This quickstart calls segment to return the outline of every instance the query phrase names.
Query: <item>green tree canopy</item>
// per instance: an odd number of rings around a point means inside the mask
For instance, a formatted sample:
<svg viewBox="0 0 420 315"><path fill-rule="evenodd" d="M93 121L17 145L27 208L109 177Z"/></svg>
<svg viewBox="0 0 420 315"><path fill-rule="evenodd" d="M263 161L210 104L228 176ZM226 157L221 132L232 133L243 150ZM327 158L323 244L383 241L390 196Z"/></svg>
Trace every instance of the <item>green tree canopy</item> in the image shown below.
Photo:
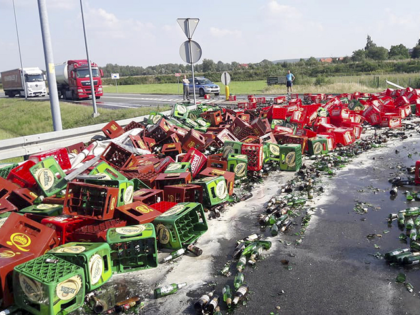
<svg viewBox="0 0 420 315"><path fill-rule="evenodd" d="M371 38L370 35L367 35L367 42L365 48L364 48L366 51L373 47L376 47L376 45Z"/></svg>
<svg viewBox="0 0 420 315"><path fill-rule="evenodd" d="M389 58L392 59L407 59L410 57L409 52L407 47L402 44L398 45L391 46L389 53Z"/></svg>
<svg viewBox="0 0 420 315"><path fill-rule="evenodd" d="M358 61L362 61L366 58L366 54L365 50L361 49L354 51L352 56L351 58L352 60L357 62Z"/></svg>
<svg viewBox="0 0 420 315"><path fill-rule="evenodd" d="M377 60L384 60L388 59L388 51L386 48L382 47L372 46L374 47L370 47L366 52L366 57L370 59Z"/></svg>
<svg viewBox="0 0 420 315"><path fill-rule="evenodd" d="M420 44L418 45L416 45L413 49L411 56L412 58L416 59L420 58Z"/></svg>

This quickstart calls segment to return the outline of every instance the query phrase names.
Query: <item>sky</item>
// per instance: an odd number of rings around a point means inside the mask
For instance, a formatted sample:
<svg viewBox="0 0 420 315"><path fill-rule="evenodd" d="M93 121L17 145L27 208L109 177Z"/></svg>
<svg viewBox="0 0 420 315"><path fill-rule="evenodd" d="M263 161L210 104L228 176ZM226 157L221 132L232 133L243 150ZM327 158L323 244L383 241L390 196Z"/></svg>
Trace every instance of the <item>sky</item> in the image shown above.
<svg viewBox="0 0 420 315"><path fill-rule="evenodd" d="M335 57L351 55L353 51L364 47L368 33L377 45L388 48L392 45L403 44L410 48L414 46L420 37L420 0L408 0L400 3L386 0L288 0L214 0L210 1L138 0L83 0L90 55L91 60L102 66L109 63L122 65L147 66L169 63L183 63L179 53L179 46L187 39L175 20L185 17L201 19L192 38L202 47L202 58L225 62L254 63L265 59L274 60L316 57ZM59 64L70 59L86 59L79 0L46 0L52 41L54 63ZM15 0L23 63L25 67L39 67L45 70L45 63L39 19L38 0ZM0 71L7 70L20 67L16 33L14 21L12 0L0 0Z"/></svg>

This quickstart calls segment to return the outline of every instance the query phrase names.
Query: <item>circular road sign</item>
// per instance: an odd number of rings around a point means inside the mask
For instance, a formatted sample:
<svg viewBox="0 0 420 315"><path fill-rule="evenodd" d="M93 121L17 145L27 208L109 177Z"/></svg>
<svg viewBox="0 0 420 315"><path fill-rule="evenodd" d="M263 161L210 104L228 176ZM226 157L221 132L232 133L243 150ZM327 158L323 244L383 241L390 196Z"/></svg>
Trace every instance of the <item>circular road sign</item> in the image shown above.
<svg viewBox="0 0 420 315"><path fill-rule="evenodd" d="M227 73L226 71L222 73L221 78L221 82L225 85L229 85L231 81L231 78L228 72Z"/></svg>
<svg viewBox="0 0 420 315"><path fill-rule="evenodd" d="M183 61L190 64L193 64L197 62L201 59L202 55L202 51L200 46L197 42L190 40L192 41L186 41L180 45L180 55ZM190 44L191 46L191 51L190 48ZM191 54L192 51L192 56Z"/></svg>

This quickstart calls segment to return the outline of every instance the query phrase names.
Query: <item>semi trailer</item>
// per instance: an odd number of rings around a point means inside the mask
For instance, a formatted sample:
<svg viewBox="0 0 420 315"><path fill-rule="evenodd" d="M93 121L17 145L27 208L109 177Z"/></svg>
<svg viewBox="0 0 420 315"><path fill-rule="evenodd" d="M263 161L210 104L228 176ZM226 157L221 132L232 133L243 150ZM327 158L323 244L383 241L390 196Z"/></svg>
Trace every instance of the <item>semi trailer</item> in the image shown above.
<svg viewBox="0 0 420 315"><path fill-rule="evenodd" d="M25 96L25 88L26 86L27 96L30 97L41 96L45 96L47 92L46 91L45 76L42 70L36 67L32 68L26 68L20 69L20 68L2 72L1 76L3 88L6 96L13 97L17 95L21 96Z"/></svg>

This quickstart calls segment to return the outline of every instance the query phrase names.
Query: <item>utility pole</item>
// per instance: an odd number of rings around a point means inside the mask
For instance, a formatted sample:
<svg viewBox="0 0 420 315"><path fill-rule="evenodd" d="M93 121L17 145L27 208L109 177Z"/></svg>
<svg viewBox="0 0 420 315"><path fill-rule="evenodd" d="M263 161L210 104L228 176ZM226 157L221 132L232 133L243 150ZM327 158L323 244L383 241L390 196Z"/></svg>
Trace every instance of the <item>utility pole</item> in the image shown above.
<svg viewBox="0 0 420 315"><path fill-rule="evenodd" d="M21 80L24 87L25 100L27 100L27 91L26 82L24 74L22 58L20 43L19 36L17 20L15 6L15 1L13 0L13 6L15 23L17 38L19 54L21 69Z"/></svg>
<svg viewBox="0 0 420 315"><path fill-rule="evenodd" d="M46 5L46 0L38 0L39 13L40 17L41 30L43 42L44 51L46 67L48 81L50 100L54 131L62 131L62 125L60 108L55 72L55 68L53 59L53 55L51 41L48 17Z"/></svg>

